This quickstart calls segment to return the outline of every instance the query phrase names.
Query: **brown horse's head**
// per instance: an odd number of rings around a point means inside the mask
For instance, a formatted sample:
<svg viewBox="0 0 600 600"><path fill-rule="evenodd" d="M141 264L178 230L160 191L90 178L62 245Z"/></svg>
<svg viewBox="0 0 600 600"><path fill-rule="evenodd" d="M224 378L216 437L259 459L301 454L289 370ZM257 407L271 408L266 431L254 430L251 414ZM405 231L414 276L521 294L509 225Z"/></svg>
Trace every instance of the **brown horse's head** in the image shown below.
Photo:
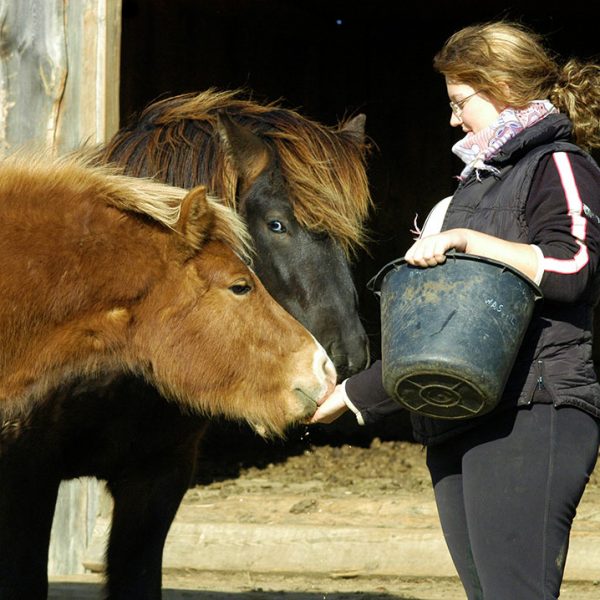
<svg viewBox="0 0 600 600"><path fill-rule="evenodd" d="M146 180L126 177L108 168L92 168L74 158L48 163L37 160L7 160L0 168L0 212L3 224L0 251L5 261L0 283L0 400L5 407L22 405L75 376L127 371L142 374L168 396L195 411L246 419L263 433L282 433L288 424L306 419L335 381L335 370L326 354L309 333L271 298L243 258L246 245L244 230L238 217L230 210L207 198L203 187L188 192Z"/></svg>
<svg viewBox="0 0 600 600"><path fill-rule="evenodd" d="M301 421L314 412L316 399L321 397L335 381L335 370L326 354L305 329L274 301L256 276L216 234L232 216L230 212L207 201L203 187L191 191L182 202L182 216L177 226L185 243L173 254L174 263L168 270L165 277L139 306L141 326L135 342L151 351L151 371L163 392L187 401L194 408L235 418L244 417L261 432L280 431L291 421ZM179 252L190 254L182 263Z"/></svg>

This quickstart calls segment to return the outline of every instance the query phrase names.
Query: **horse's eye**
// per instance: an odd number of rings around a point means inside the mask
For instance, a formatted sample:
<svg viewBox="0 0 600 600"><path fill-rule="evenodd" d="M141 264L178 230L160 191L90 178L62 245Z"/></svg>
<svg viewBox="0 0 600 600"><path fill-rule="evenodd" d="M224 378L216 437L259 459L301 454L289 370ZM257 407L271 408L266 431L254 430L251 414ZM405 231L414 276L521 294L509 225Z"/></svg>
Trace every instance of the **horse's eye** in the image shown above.
<svg viewBox="0 0 600 600"><path fill-rule="evenodd" d="M281 234L287 232L287 228L285 226L281 221L277 220L273 220L269 222L268 221L268 226L271 231L275 233Z"/></svg>
<svg viewBox="0 0 600 600"><path fill-rule="evenodd" d="M235 284L229 287L230 292L231 290L234 294L238 295L242 295L246 294L251 291L252 287L251 285L245 284Z"/></svg>

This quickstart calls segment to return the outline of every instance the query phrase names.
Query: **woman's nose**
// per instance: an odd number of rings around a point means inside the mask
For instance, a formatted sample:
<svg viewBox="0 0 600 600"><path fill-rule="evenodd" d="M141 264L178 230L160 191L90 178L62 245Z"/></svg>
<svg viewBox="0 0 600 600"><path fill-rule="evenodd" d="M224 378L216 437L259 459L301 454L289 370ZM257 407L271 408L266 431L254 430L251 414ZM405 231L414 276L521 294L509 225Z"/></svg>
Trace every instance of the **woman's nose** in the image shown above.
<svg viewBox="0 0 600 600"><path fill-rule="evenodd" d="M462 119L452 112L451 115L450 124L452 127L456 127L461 125L462 123Z"/></svg>

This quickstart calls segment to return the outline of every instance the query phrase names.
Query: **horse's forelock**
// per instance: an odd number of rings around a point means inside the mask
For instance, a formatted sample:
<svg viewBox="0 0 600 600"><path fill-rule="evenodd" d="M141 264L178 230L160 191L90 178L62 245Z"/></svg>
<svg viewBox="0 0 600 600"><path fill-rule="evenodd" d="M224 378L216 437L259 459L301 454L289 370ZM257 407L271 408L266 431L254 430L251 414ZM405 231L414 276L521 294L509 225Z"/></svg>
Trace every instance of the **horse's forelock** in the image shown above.
<svg viewBox="0 0 600 600"><path fill-rule="evenodd" d="M198 118L189 117L191 109L181 105L185 97L174 97L151 105L141 116L138 126L129 126L119 131L98 154L100 162L115 161L123 165L127 173L138 177L151 176L169 184L190 189L198 185L206 185L209 193L220 198L226 205L235 210L237 179L234 172L228 165L215 130L216 117L206 118L203 112L198 112Z"/></svg>
<svg viewBox="0 0 600 600"><path fill-rule="evenodd" d="M311 131L308 127L292 129L288 135L277 133L273 137L280 159L280 164L292 195L295 217L308 229L325 231L338 240L348 255L355 246L362 246L366 243L365 223L372 206L366 171L366 152L348 137L344 137L328 128L318 126Z"/></svg>
<svg viewBox="0 0 600 600"><path fill-rule="evenodd" d="M120 170L112 174L108 166L112 203L118 208L142 213L167 226L173 228L179 220L180 214L181 202L190 190L155 181L154 179L133 177L120 174ZM251 255L251 246L250 237L243 221L239 215L213 196L208 196L208 201L214 216L210 238L224 243L230 247L243 259L249 262Z"/></svg>

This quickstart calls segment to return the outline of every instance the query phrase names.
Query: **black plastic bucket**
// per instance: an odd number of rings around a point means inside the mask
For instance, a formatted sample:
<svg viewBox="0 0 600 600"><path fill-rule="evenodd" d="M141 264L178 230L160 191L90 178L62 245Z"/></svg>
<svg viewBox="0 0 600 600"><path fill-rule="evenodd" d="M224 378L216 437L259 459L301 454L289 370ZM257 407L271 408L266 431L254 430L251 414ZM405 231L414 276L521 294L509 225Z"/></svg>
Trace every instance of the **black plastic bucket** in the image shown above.
<svg viewBox="0 0 600 600"><path fill-rule="evenodd" d="M427 268L410 266L402 259L389 263L369 282L368 287L381 297L383 384L389 395L409 410L434 418L461 419L482 415L494 408L500 399L532 315L536 300L543 298L540 288L509 265L478 256L452 253L443 264Z"/></svg>

